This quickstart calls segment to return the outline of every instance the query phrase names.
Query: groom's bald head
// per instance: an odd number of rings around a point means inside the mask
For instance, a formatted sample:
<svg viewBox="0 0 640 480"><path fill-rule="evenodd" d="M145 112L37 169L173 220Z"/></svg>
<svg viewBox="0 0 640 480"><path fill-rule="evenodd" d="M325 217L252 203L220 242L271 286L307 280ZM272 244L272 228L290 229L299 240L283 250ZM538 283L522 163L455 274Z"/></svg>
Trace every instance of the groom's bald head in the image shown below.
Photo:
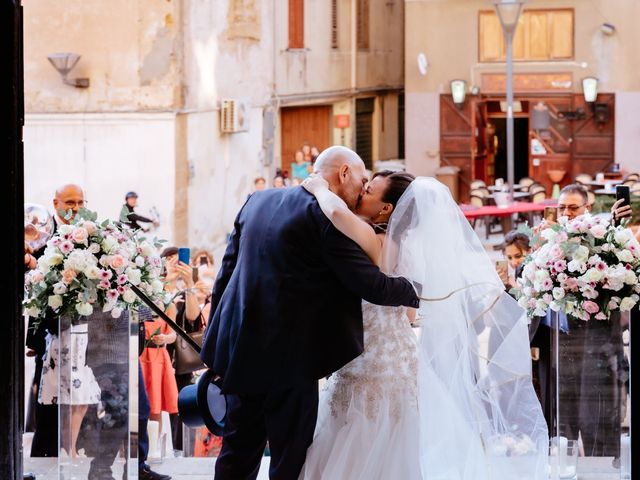
<svg viewBox="0 0 640 480"><path fill-rule="evenodd" d="M351 210L354 210L362 193L367 180L364 163L357 153L346 147L340 146L333 146L324 150L317 158L314 164L314 172L323 177L328 183L331 190L345 201Z"/></svg>

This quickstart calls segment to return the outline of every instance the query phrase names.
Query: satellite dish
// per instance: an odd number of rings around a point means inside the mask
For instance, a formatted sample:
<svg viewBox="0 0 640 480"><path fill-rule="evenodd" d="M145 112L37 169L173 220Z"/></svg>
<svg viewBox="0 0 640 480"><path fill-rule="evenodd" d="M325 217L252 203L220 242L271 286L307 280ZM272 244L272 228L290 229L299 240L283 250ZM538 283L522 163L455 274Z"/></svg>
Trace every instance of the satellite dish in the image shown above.
<svg viewBox="0 0 640 480"><path fill-rule="evenodd" d="M419 53L417 57L418 68L420 73L422 76L426 75L428 66L428 62L426 57L424 53Z"/></svg>

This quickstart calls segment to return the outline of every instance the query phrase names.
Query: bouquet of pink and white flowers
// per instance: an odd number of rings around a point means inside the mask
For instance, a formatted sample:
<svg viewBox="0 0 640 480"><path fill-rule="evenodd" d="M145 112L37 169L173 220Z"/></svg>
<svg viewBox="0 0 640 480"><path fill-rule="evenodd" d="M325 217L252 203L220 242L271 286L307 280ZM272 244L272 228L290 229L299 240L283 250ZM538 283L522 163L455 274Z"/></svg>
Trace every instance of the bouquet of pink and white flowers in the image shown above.
<svg viewBox="0 0 640 480"><path fill-rule="evenodd" d="M591 319L608 320L611 311L630 311L640 299L640 245L630 230L624 226L614 226L607 220L589 215L585 215L572 220L562 216L557 224L539 233L544 243L528 257L515 292L519 304L526 309L529 316L544 316L549 308L586 321Z"/></svg>
<svg viewBox="0 0 640 480"><path fill-rule="evenodd" d="M157 241L148 241L137 232L108 220L98 224L96 213L81 208L69 225L60 225L57 231L47 243L44 253L38 260L36 268L25 275L26 298L23 303L25 315L44 318L48 308L58 315L77 319L82 316L89 316L98 309L109 313L117 319L125 309L140 306L141 302L129 286L134 284L154 300L162 299L163 284L160 278L162 263L158 253L161 243Z"/></svg>

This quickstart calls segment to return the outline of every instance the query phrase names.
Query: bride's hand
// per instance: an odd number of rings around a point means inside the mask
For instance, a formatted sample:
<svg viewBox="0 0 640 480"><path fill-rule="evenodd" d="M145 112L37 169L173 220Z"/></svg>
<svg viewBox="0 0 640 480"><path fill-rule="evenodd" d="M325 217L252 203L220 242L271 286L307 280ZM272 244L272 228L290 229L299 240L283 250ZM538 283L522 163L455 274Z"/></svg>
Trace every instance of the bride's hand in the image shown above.
<svg viewBox="0 0 640 480"><path fill-rule="evenodd" d="M315 195L319 191L324 189L328 189L329 185L325 179L320 176L316 174L312 174L303 181L301 186L311 193Z"/></svg>

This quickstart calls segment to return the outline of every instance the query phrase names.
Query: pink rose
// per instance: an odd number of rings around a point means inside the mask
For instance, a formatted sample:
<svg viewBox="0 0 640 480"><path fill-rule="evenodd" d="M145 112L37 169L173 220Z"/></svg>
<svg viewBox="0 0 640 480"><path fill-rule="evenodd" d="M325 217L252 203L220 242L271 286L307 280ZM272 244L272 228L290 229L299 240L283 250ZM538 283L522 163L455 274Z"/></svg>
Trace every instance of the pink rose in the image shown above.
<svg viewBox="0 0 640 480"><path fill-rule="evenodd" d="M544 280L542 284L542 289L545 291L551 290L553 287L553 281L549 278L548 278Z"/></svg>
<svg viewBox="0 0 640 480"><path fill-rule="evenodd" d="M62 278L63 283L64 283L68 285L75 279L77 274L74 270L70 269L65 269L62 273L63 280Z"/></svg>
<svg viewBox="0 0 640 480"><path fill-rule="evenodd" d="M600 311L599 306L594 302L590 301L587 301L583 302L582 307L584 310L590 314L594 314Z"/></svg>
<svg viewBox="0 0 640 480"><path fill-rule="evenodd" d="M54 237L51 241L51 245L56 247L59 246L62 241L60 237Z"/></svg>
<svg viewBox="0 0 640 480"><path fill-rule="evenodd" d="M578 288L578 280L572 277L568 277L565 283L566 284L566 288L570 290L574 290Z"/></svg>
<svg viewBox="0 0 640 480"><path fill-rule="evenodd" d="M89 235L93 235L97 230L97 228L94 222L88 221L87 221L83 223L83 226L86 230Z"/></svg>
<svg viewBox="0 0 640 480"><path fill-rule="evenodd" d="M123 285L128 282L128 277L124 274L122 274L118 276L116 281L118 285Z"/></svg>
<svg viewBox="0 0 640 480"><path fill-rule="evenodd" d="M105 290L109 289L111 286L109 281L107 280L101 280L98 285L98 288Z"/></svg>
<svg viewBox="0 0 640 480"><path fill-rule="evenodd" d="M44 276L41 271L37 270L35 270L31 272L30 277L32 283L36 284L44 280Z"/></svg>
<svg viewBox="0 0 640 480"><path fill-rule="evenodd" d="M117 290L118 293L122 295L123 294L125 293L126 289L126 288L121 285L119 285L116 290Z"/></svg>
<svg viewBox="0 0 640 480"><path fill-rule="evenodd" d="M592 235L596 238L600 239L604 238L605 234L606 234L606 230L605 226L597 224L597 225L592 226L590 229Z"/></svg>
<svg viewBox="0 0 640 480"><path fill-rule="evenodd" d="M566 232L562 231L563 232L559 232L555 237L555 243L559 244L567 241L568 239Z"/></svg>
<svg viewBox="0 0 640 480"><path fill-rule="evenodd" d="M125 266L125 260L123 256L118 254L112 257L111 262L111 266L115 271L122 270Z"/></svg>
<svg viewBox="0 0 640 480"><path fill-rule="evenodd" d="M87 245L88 234L87 230L85 228L79 227L75 228L72 234L73 241L76 243L83 244Z"/></svg>
<svg viewBox="0 0 640 480"><path fill-rule="evenodd" d="M552 259L560 259L564 257L564 254L562 250L559 245L554 245L550 251L549 253Z"/></svg>
<svg viewBox="0 0 640 480"><path fill-rule="evenodd" d="M600 320L607 320L607 316L602 312L599 312L599 313L595 315L595 319Z"/></svg>

